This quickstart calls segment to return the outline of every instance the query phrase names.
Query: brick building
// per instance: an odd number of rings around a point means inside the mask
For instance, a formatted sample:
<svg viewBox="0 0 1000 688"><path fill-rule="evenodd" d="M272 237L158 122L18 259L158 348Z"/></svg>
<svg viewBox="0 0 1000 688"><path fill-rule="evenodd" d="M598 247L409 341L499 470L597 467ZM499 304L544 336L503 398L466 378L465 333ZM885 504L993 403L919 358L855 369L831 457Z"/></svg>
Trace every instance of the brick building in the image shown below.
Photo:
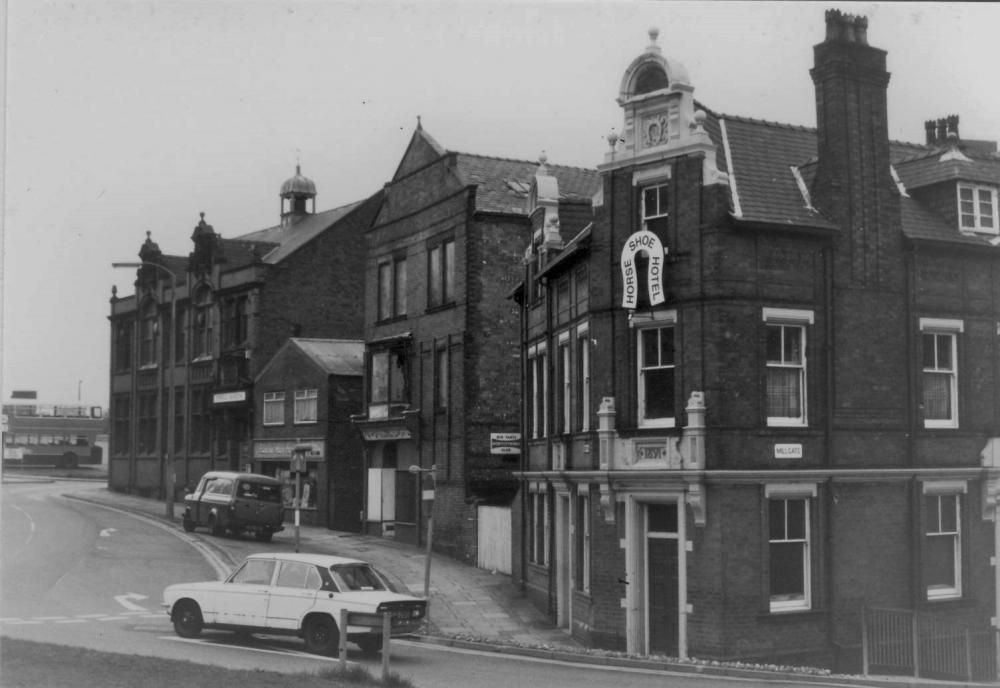
<svg viewBox="0 0 1000 688"><path fill-rule="evenodd" d="M583 229L563 218L580 210L557 200L563 177L543 164L536 172L528 206L533 233L523 283L516 293L523 319L524 447L514 525L515 576L559 624L585 643L636 653L818 664L859 669L863 607L915 610L931 621L968 628L989 647L996 640L990 617L998 618L996 552L1000 482L1000 224L997 212L1000 164L995 145L959 138L957 117L929 123L924 145L888 140L886 52L867 45L866 20L828 12L825 39L814 48L817 127L812 129L716 113L693 100L693 83L681 64L663 56L655 41L625 70L618 96L625 120L599 168L603 188Z"/></svg>
<svg viewBox="0 0 1000 688"><path fill-rule="evenodd" d="M490 441L520 431L518 309L508 296L518 279L529 228L524 202L535 164L446 151L418 125L392 179L384 188L384 202L367 235L366 282L366 406L355 422L365 441L367 474L366 530L415 543L423 540L423 525L434 509L434 548L471 564L482 560L479 537L484 509L496 508L498 530L488 540L509 542L509 505L517 489L517 454L498 454ZM598 188L596 172L560 168L568 180L563 191L567 197L586 199ZM422 499L433 486L433 504ZM424 476L409 471L411 465L425 470Z"/></svg>
<svg viewBox="0 0 1000 688"><path fill-rule="evenodd" d="M251 441L255 424L254 379L289 337L360 339L363 333L364 261L363 234L380 206L381 194L325 212L315 212L316 186L298 170L280 189L281 215L279 224L230 239L224 238L203 217L192 233L193 251L187 256L164 255L148 235L138 254L143 266L137 270L134 294L120 298L114 288L110 308L111 339L109 487L114 490L164 497L172 413L175 499L207 470L241 468L252 462ZM171 323L171 307L175 305L178 328ZM175 393L174 409L169 408L171 385Z"/></svg>
<svg viewBox="0 0 1000 688"><path fill-rule="evenodd" d="M254 423L252 453L254 472L277 477L285 483L283 491L286 508L294 508L295 491L299 490L300 520L305 525L319 525L342 531L359 532L361 523L363 473L361 440L350 419L362 404L364 343L360 340L290 338L259 373L254 382ZM293 450L307 446L305 475L297 476L289 470Z"/></svg>

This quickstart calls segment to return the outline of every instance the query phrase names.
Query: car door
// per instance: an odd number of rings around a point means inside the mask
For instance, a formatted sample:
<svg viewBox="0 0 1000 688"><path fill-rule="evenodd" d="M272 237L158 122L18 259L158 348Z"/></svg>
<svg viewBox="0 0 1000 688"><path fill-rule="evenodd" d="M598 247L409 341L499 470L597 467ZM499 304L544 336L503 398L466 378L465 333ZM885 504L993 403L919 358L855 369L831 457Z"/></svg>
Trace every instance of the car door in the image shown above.
<svg viewBox="0 0 1000 688"><path fill-rule="evenodd" d="M322 578L315 565L293 561L281 561L275 582L271 589L267 617L267 627L278 629L298 629L301 619L317 604L317 595L321 594Z"/></svg>
<svg viewBox="0 0 1000 688"><path fill-rule="evenodd" d="M216 623L238 626L251 626L263 628L266 624L266 617L276 563L274 559L249 559L219 588L216 607L217 611Z"/></svg>

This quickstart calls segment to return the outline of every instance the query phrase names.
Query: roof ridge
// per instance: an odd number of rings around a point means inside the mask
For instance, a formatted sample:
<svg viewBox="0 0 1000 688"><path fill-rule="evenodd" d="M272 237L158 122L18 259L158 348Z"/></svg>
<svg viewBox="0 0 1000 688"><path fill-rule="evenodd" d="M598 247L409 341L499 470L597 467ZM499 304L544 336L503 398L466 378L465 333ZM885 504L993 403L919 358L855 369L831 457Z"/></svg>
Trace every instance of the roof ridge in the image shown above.
<svg viewBox="0 0 1000 688"><path fill-rule="evenodd" d="M480 154L448 150L449 154L459 155L476 158L532 165L538 165L540 161L535 161L505 157ZM546 162L546 167L552 167L570 170L574 170L597 173L596 167L582 167L578 166L557 164Z"/></svg>
<svg viewBox="0 0 1000 688"><path fill-rule="evenodd" d="M803 125L793 124L774 121L761 118L756 118L739 115L735 115L723 113L713 113L716 118L734 121L740 121L755 124L762 124L768 126L813 133L817 131L817 127L810 127Z"/></svg>

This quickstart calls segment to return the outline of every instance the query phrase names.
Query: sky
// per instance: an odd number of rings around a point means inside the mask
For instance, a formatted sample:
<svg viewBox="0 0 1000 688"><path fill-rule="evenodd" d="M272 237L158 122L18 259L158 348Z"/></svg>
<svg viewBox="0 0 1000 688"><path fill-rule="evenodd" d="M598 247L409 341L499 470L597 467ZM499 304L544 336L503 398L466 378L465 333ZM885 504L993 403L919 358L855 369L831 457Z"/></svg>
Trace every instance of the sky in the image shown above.
<svg viewBox="0 0 1000 688"><path fill-rule="evenodd" d="M1000 59L999 3L673 2L364 2L257 0L0 0L3 53L2 248L2 386L5 399L13 389L33 389L50 401L107 404L109 381L109 301L113 284L122 296L133 293L134 270L111 268L112 261L134 261L148 231L166 254L188 255L200 212L227 239L279 223L279 188L299 164L317 186L317 211L363 199L390 180L420 117L424 128L447 150L535 161L543 150L550 163L594 168L603 159L608 131L621 128L622 114L615 100L625 68L647 47L649 27L657 27L663 54L687 67L698 100L716 112L815 127L812 47L824 39L826 8L867 16L869 44L888 51L890 137L923 143L923 121L958 113L963 137L1000 141L1000 93L992 76Z"/></svg>

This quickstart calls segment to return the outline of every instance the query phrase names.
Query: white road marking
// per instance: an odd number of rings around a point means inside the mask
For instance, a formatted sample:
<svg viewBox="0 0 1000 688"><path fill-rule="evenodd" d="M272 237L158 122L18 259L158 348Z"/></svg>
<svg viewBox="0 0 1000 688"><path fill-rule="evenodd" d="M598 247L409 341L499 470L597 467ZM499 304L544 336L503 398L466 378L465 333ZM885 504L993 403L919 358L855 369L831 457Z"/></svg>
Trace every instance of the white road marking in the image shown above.
<svg viewBox="0 0 1000 688"><path fill-rule="evenodd" d="M54 623L63 624L86 623L89 621L85 619L62 619L64 620L59 620Z"/></svg>
<svg viewBox="0 0 1000 688"><path fill-rule="evenodd" d="M306 657L322 661L335 662L339 662L340 658L297 651L292 649L284 650L274 650L265 648L214 642L198 639L186 639L175 636L159 636L161 640L202 645L208 647L222 647L239 650L268 654L276 654L286 656L297 656ZM359 663L348 660L346 664L355 665Z"/></svg>
<svg viewBox="0 0 1000 688"><path fill-rule="evenodd" d="M107 528L100 531L100 537L110 537L112 533L116 531L116 529L114 528Z"/></svg>
<svg viewBox="0 0 1000 688"><path fill-rule="evenodd" d="M33 538L36 528L35 523L27 511L20 507L16 505L10 505L15 509L22 513L28 522L29 528L29 532L27 538L24 542L25 545L29 544Z"/></svg>
<svg viewBox="0 0 1000 688"><path fill-rule="evenodd" d="M114 600L131 612L148 612L146 608L129 600L141 600L148 599L148 596L136 593L130 592L125 594L114 596Z"/></svg>

